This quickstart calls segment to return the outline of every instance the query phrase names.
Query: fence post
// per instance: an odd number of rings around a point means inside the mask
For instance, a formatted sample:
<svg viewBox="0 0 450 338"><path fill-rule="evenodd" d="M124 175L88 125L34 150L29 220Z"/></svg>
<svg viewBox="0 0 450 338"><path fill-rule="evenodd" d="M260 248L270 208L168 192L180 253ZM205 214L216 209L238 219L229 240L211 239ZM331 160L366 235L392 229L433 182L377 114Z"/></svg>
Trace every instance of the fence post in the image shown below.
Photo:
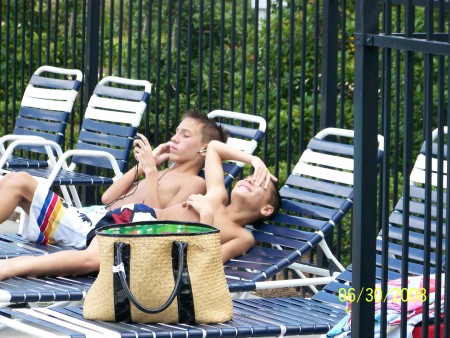
<svg viewBox="0 0 450 338"><path fill-rule="evenodd" d="M88 0L87 17L87 28L86 51L85 83L85 92L83 106L85 111L89 100L93 93L95 87L98 82L99 46L99 33L100 11L100 0ZM91 187L83 187L81 196L83 205L89 205L96 204L95 197L95 188ZM86 173L90 173L93 174L93 168L85 168ZM84 119L80 116L80 120Z"/></svg>
<svg viewBox="0 0 450 338"><path fill-rule="evenodd" d="M358 298L352 305L352 337L374 337L374 304L367 296L374 287L375 281L375 265L377 217L377 150L378 114L378 48L373 45L373 37L378 34L379 14L378 0L356 0L355 54L355 84L354 107L355 143L354 192L354 214L352 248L352 285Z"/></svg>

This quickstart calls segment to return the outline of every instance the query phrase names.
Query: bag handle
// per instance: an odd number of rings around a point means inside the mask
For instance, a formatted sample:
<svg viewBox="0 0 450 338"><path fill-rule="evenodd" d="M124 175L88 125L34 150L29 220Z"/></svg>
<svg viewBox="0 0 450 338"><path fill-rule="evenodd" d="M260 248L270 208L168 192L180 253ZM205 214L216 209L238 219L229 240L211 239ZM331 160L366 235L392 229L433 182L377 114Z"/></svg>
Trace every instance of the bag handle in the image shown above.
<svg viewBox="0 0 450 338"><path fill-rule="evenodd" d="M123 249L126 244L121 242L116 242L115 244L117 252L117 265L113 267L113 273L117 273L119 277L122 286L126 294L129 299L140 311L145 312L151 314L155 314L163 311L169 307L179 292L180 284L182 276L182 272L184 269L184 251L187 246L187 242L182 242L174 241L178 252L178 273L174 288L166 303L159 307L154 309L148 308L139 303L132 293L126 281L126 275L123 262Z"/></svg>

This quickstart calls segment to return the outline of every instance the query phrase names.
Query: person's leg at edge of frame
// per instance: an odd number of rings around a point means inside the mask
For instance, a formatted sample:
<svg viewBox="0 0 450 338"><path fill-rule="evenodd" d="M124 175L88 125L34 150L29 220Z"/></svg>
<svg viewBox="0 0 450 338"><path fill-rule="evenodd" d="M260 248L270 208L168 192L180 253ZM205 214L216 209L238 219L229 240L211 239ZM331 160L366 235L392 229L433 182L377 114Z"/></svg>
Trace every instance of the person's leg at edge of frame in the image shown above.
<svg viewBox="0 0 450 338"><path fill-rule="evenodd" d="M7 196L0 205L0 223L2 223L8 219L14 211L17 206L19 206L23 208L25 212L29 212L34 193L39 183L29 174L22 172L16 173L9 173L0 179L0 196Z"/></svg>
<svg viewBox="0 0 450 338"><path fill-rule="evenodd" d="M99 270L100 262L98 244L95 237L87 249L81 250L65 250L46 255L38 256L21 256L9 259L0 260L0 280L17 276L37 277L42 276L58 276L62 277L66 276L83 275Z"/></svg>

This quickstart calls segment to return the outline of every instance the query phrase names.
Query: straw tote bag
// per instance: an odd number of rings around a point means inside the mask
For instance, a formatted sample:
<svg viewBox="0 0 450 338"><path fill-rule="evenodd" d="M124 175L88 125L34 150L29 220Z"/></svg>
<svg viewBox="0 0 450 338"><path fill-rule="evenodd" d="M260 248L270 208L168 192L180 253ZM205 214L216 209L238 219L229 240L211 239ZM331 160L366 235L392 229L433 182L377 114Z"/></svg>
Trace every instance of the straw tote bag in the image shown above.
<svg viewBox="0 0 450 338"><path fill-rule="evenodd" d="M232 302L225 278L221 256L219 230L207 225L196 223L184 223L167 221L159 222L148 221L101 227L96 231L100 252L100 270L97 278L87 295L84 303L83 314L86 319L109 321L128 321L144 323L218 323L230 320L233 314Z"/></svg>

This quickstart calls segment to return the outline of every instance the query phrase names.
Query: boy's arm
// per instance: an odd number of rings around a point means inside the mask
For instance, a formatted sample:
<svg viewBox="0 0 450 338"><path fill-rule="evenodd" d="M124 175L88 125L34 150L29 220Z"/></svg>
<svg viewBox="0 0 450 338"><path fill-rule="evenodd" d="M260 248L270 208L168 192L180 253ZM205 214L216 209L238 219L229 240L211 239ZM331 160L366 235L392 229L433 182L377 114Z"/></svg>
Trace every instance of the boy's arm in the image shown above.
<svg viewBox="0 0 450 338"><path fill-rule="evenodd" d="M152 151L147 139L141 134L137 134L142 140L136 140L134 143L143 149L143 153L149 150L152 154L153 158L150 163L146 159L145 155L141 156L141 165L134 166L124 175L106 190L102 196L102 202L107 205L122 196L134 189L133 184L136 182L137 178L144 174L144 162L151 166L151 162L154 162L154 167L149 175L156 175L156 179L150 179L146 184L150 184L150 188L145 190L152 193L151 199L147 204L159 209L160 205L159 198L157 194L157 178L158 172L156 167L168 160L169 154L170 142L161 144ZM152 182L156 180L156 183Z"/></svg>
<svg viewBox="0 0 450 338"><path fill-rule="evenodd" d="M144 179L146 186L146 191L144 200L144 204L145 204L154 208L161 208L159 196L158 181L158 171L157 167L160 157L155 158L151 147L148 140L144 135L138 134L141 139L135 140L135 148L134 150L136 159L139 163L139 166L142 170L145 176ZM160 148L156 148L156 150Z"/></svg>
<svg viewBox="0 0 450 338"><path fill-rule="evenodd" d="M254 239L251 233L246 230L242 228L237 236L233 239L225 243L221 243L222 262L225 263L231 259L244 254L254 245Z"/></svg>

